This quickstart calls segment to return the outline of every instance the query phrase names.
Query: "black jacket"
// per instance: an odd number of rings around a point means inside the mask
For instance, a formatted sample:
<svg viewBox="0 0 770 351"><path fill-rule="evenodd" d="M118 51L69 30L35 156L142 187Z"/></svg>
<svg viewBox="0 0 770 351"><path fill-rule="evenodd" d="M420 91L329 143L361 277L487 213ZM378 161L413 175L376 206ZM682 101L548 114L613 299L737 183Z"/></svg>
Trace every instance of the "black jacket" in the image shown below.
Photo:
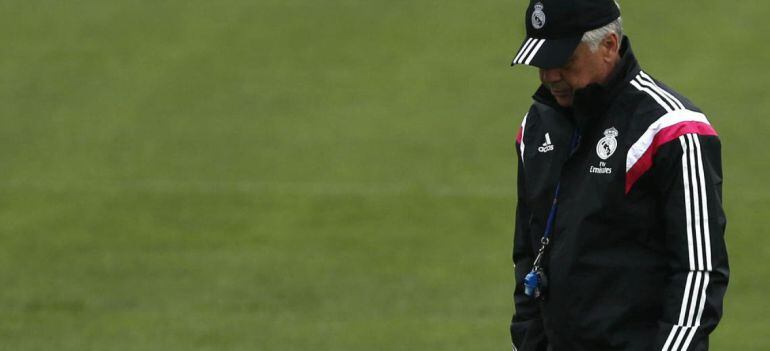
<svg viewBox="0 0 770 351"><path fill-rule="evenodd" d="M514 295L516 312L510 326L514 350L589 351L618 350L707 350L708 336L720 319L729 273L724 236L726 221L721 204L722 171L719 138L703 114L685 98L642 72L632 52L628 39L623 39L620 60L606 85L592 85L577 91L571 110L560 107L545 87L539 89L517 136L518 166L518 199L513 257L517 282ZM551 242L543 263L549 283L542 300L524 295L522 280L532 267L552 202L556 186L559 181L561 185ZM577 130L579 141L574 153L570 153L570 141Z"/></svg>

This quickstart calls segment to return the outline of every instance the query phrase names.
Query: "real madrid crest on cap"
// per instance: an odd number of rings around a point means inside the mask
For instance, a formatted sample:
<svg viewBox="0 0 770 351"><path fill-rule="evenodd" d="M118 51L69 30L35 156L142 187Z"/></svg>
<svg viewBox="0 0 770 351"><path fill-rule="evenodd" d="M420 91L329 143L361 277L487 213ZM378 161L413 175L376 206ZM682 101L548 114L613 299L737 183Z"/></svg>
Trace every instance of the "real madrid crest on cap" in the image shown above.
<svg viewBox="0 0 770 351"><path fill-rule="evenodd" d="M541 29L545 25L546 17L545 13L543 11L544 6L540 1L534 5L534 10L531 19L533 28L537 29Z"/></svg>
<svg viewBox="0 0 770 351"><path fill-rule="evenodd" d="M598 156L603 160L607 159L614 154L617 147L617 141L616 137L620 134L619 133L616 128L612 127L605 130L604 133L605 136L597 142L596 151Z"/></svg>

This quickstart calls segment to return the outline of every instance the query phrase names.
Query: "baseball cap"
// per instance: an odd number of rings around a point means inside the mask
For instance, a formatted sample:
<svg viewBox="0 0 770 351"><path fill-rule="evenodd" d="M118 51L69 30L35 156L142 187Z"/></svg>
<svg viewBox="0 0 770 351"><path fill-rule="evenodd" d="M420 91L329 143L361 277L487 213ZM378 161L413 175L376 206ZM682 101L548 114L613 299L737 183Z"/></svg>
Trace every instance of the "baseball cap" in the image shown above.
<svg viewBox="0 0 770 351"><path fill-rule="evenodd" d="M531 0L526 11L525 20L527 37L519 49L511 65L522 64L545 68L554 68L563 66L579 44L585 32L602 27L617 19L620 15L620 10L614 0Z"/></svg>

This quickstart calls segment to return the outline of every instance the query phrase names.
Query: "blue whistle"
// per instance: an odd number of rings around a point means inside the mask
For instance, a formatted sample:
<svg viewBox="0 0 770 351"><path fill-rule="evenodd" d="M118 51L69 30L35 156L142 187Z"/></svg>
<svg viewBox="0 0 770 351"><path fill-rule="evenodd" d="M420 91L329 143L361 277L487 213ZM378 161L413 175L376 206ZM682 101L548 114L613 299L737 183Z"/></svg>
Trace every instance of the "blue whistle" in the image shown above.
<svg viewBox="0 0 770 351"><path fill-rule="evenodd" d="M528 296L537 298L540 294L540 288L541 278L539 273L533 270L529 273L525 277L523 282L525 290L525 294Z"/></svg>

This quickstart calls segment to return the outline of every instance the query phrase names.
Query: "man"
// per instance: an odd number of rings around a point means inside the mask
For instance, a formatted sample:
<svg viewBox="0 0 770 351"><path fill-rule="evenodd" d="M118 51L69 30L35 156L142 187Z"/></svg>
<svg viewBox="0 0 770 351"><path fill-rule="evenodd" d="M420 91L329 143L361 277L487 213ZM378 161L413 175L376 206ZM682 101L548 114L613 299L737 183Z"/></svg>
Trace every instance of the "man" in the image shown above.
<svg viewBox="0 0 770 351"><path fill-rule="evenodd" d="M729 271L724 236L726 221L722 208L720 139L704 115L691 102L642 71L631 50L629 39L623 35L619 8L612 0L534 0L529 4L525 18L527 36L512 63L539 67L541 83L516 139L518 158L518 202L513 256L517 283L514 295L516 312L510 327L514 350L590 351L621 350L708 350L708 336L720 320Z"/></svg>

